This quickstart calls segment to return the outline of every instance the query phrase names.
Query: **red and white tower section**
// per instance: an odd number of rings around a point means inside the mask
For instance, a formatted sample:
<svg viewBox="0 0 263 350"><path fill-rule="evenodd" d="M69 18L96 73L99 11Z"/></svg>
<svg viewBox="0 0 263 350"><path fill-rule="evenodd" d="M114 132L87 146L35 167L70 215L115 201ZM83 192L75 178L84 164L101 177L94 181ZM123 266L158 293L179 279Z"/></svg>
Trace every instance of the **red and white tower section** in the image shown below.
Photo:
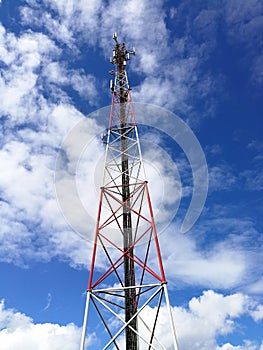
<svg viewBox="0 0 263 350"><path fill-rule="evenodd" d="M117 349L121 350L168 349L178 349L174 323L168 297L167 286L149 191L143 164L141 150L129 83L126 70L126 65L131 55L135 54L135 50L127 50L124 43L119 43L115 32L113 36L115 44L111 61L115 68L112 72L115 79L111 81L112 101L107 134L104 139L106 144L106 151L103 181L100 190L99 203L88 286L82 336L80 349ZM90 328L89 323L97 325L101 333L96 335L100 341L99 345L92 345L85 347L86 335ZM166 324L165 335L158 330L161 309L163 314L165 309Z"/></svg>

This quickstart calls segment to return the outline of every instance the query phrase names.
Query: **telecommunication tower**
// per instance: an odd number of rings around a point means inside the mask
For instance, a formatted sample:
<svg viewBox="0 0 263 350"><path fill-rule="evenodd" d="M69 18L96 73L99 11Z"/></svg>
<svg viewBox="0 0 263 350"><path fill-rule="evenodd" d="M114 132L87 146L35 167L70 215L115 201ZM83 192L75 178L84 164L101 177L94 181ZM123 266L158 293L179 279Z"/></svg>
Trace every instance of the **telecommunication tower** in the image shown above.
<svg viewBox="0 0 263 350"><path fill-rule="evenodd" d="M115 71L110 72L114 77L110 85L112 93L112 101L107 135L105 135L106 150L103 181L100 191L100 195L92 257L87 291L87 295L80 350L84 350L89 313L91 308L101 322L102 329L101 338L103 344L98 347L104 349L132 350L155 349L178 349L174 323L169 302L166 281L147 182L143 164L139 139L129 83L126 70L126 65L131 55L135 55L135 49L127 50L125 44L118 42L116 32L113 36L115 45L111 62L115 67ZM161 309L166 309L166 342L169 338L169 344L165 345L160 341L158 318Z"/></svg>

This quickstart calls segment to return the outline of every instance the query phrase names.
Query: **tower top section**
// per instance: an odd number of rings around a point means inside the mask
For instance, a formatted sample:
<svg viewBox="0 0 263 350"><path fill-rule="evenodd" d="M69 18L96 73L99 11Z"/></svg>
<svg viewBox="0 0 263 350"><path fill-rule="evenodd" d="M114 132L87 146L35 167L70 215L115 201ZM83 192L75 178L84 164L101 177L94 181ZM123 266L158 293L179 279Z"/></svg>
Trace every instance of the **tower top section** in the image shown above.
<svg viewBox="0 0 263 350"><path fill-rule="evenodd" d="M132 48L132 50L127 50L126 47L125 43L122 43L120 44L117 39L117 32L113 33L113 39L115 42L115 46L113 50L113 55L110 59L110 62L115 65L116 65L117 69L117 71L125 71L127 62L130 58L130 54L135 55L135 48Z"/></svg>
<svg viewBox="0 0 263 350"><path fill-rule="evenodd" d="M127 62L130 58L130 54L135 55L135 49L129 50L126 49L125 43L119 43L117 39L117 34L114 32L113 37L115 44L113 51L113 55L110 59L111 63L115 65L115 70L111 70L109 73L114 76L114 79L110 80L110 87L112 94L112 103L110 117L109 128L121 128L125 127L129 125L135 125L136 123L133 110L132 101L126 68Z"/></svg>

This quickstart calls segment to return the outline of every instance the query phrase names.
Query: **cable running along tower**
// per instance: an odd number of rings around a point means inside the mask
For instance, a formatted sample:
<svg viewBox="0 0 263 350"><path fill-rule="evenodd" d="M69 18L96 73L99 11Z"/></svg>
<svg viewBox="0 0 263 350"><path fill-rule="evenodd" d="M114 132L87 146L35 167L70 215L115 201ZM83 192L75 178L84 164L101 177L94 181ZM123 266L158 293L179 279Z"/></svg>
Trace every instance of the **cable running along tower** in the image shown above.
<svg viewBox="0 0 263 350"><path fill-rule="evenodd" d="M149 192L143 165L141 152L130 88L126 71L126 64L131 54L135 54L135 49L127 50L125 44L118 42L116 32L113 36L115 45L111 62L115 67L115 71L110 72L114 77L110 85L112 93L112 100L108 130L105 140L106 150L103 181L101 189L91 264L80 349L84 350L87 326L94 321L99 331L98 337L100 343L94 346L90 345L89 349L116 349L120 350L169 349L178 350L174 324L168 297L167 287ZM166 320L165 337L160 337L158 317L166 311Z"/></svg>

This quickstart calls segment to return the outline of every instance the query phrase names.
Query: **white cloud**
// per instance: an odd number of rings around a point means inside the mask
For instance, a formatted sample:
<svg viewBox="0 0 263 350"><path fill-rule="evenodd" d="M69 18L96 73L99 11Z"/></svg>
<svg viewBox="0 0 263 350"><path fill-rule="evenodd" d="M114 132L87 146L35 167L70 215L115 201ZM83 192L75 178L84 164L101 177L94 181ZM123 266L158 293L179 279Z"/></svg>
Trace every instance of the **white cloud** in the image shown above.
<svg viewBox="0 0 263 350"><path fill-rule="evenodd" d="M86 100L90 101L90 105L96 105L97 92L96 83L95 77L89 74L87 75L80 70L69 70L62 64L58 62L52 62L44 68L43 75L48 82L56 85L61 87L66 86L71 86L74 90L78 92L79 96Z"/></svg>
<svg viewBox="0 0 263 350"><path fill-rule="evenodd" d="M23 137L24 141L9 141L0 151L0 157L3 168L0 177L0 189L6 202L2 202L1 218L3 219L1 227L2 234L1 259L10 262L21 263L28 258L42 259L46 260L55 255L63 256L71 259L73 264L86 264L88 259L86 243L74 232L70 232L56 202L54 178L56 155L55 147L59 145L59 142L79 118L78 113L72 108L64 106L57 106L51 114L48 132L40 133L32 130L22 130L17 134ZM84 227L86 232L91 225Z"/></svg>
<svg viewBox="0 0 263 350"><path fill-rule="evenodd" d="M247 148L253 150L254 150L258 152L262 152L263 150L263 142L260 142L262 141L255 139L253 139L248 143Z"/></svg>
<svg viewBox="0 0 263 350"><path fill-rule="evenodd" d="M250 312L250 314L255 321L257 322L263 320L263 305L258 305L256 309Z"/></svg>
<svg viewBox="0 0 263 350"><path fill-rule="evenodd" d="M18 348L23 348L29 350L45 350L47 349L58 350L62 348L68 350L76 350L79 346L81 334L81 329L72 323L64 326L58 324L46 323L35 324L31 318L19 312L5 308L4 301L2 301L0 305L0 334L1 350L14 350ZM91 334L87 339L86 344L87 346L95 342L95 334Z"/></svg>
<svg viewBox="0 0 263 350"><path fill-rule="evenodd" d="M210 290L202 293L204 294L198 298L192 298L189 302L189 309L179 308L173 308L179 341L179 346L183 349L198 349L207 350L216 349L216 343L215 338L220 335L225 336L234 332L236 325L236 319L246 312L246 297L241 294L236 294L225 296Z"/></svg>
<svg viewBox="0 0 263 350"><path fill-rule="evenodd" d="M77 50L77 46L75 41L80 33L85 37L87 41L93 43L97 41L96 34L99 29L99 12L102 8L102 1L90 1L88 2L81 0L77 2L71 0L69 1L62 0L56 1L45 0L41 5L35 2L30 7L28 6L21 7L21 13L24 24L33 24L38 27L46 29L51 37L67 45L72 49Z"/></svg>
<svg viewBox="0 0 263 350"><path fill-rule="evenodd" d="M57 254L69 258L66 247L73 252L71 258L74 264L87 263L87 259L83 252L76 253L77 242L83 241L77 236L71 239L71 245L65 242L68 238L68 227L60 212L55 198L54 175L57 150L63 139L74 125L84 116L67 102L68 98L61 90L52 90L52 74L49 81L45 81L45 88L50 91L48 97L43 97L43 80L45 76L43 68L54 63L57 69L61 68L68 82L87 100L96 93L93 76L84 76L80 71L71 70L68 79L66 67L58 65L57 61L60 51L56 46L53 41L43 34L31 32L24 33L17 37L12 33L7 33L1 24L0 28L1 58L6 64L1 67L0 90L2 98L0 113L5 117L1 126L2 137L1 142L0 157L3 168L0 177L0 183L1 197L5 199L1 203L1 239L0 260L24 265L28 258L48 260ZM54 105L54 100L60 100L60 104Z"/></svg>
<svg viewBox="0 0 263 350"><path fill-rule="evenodd" d="M38 92L37 87L37 82L39 78L39 71L44 64L59 52L54 44L49 38L42 34L36 33L25 33L18 37L11 33L6 33L1 25L0 35L2 44L2 59L7 65L1 68L0 92L3 99L0 108L1 115L11 116L10 124L19 124L30 121L36 124L36 113L38 112L45 100ZM43 115L39 112L38 119L38 123Z"/></svg>
<svg viewBox="0 0 263 350"><path fill-rule="evenodd" d="M67 102L71 100L63 89L64 85L71 86L78 92L79 96L92 105L96 104L97 91L95 78L90 74L85 74L80 70L68 70L60 55L61 51L52 40L45 35L40 33L30 32L23 33L20 37L16 37L13 33L7 33L1 24L0 31L0 42L2 43L0 53L0 58L7 65L1 68L0 88L0 92L3 99L0 109L1 115L8 115L12 116L12 122L18 124L29 122L36 124L45 121L41 118L47 118L48 114L48 109L54 100L57 102ZM43 89L48 93L47 97L43 97ZM59 59L62 63L57 63Z"/></svg>
<svg viewBox="0 0 263 350"><path fill-rule="evenodd" d="M255 281L255 282L250 284L247 289L249 293L257 294L261 294L263 291L263 278L260 278Z"/></svg>
<svg viewBox="0 0 263 350"><path fill-rule="evenodd" d="M219 155L222 154L222 149L220 145L218 144L214 144L210 145L207 145L205 148L205 153L209 156L210 156L214 157Z"/></svg>
<svg viewBox="0 0 263 350"><path fill-rule="evenodd" d="M62 85L67 83L68 81L66 69L58 62L50 62L44 69L44 75L48 80L49 82L54 83L59 85L62 84Z"/></svg>
<svg viewBox="0 0 263 350"><path fill-rule="evenodd" d="M246 257L241 250L233 250L231 246L228 246L227 240L222 242L217 243L207 251L198 248L194 238L189 235L181 235L175 225L171 225L167 231L160 236L161 245L163 258L168 281L173 281L174 284L181 283L200 285L221 288L228 288L238 285L247 271Z"/></svg>
<svg viewBox="0 0 263 350"><path fill-rule="evenodd" d="M263 173L262 169L248 169L250 170L245 170L241 172L240 176L244 183L245 188L250 191L262 191L263 187Z"/></svg>
<svg viewBox="0 0 263 350"><path fill-rule="evenodd" d="M235 186L237 182L237 178L234 174L234 172L229 166L223 165L218 165L209 168L209 191L228 190L230 189L232 190Z"/></svg>
<svg viewBox="0 0 263 350"><path fill-rule="evenodd" d="M256 350L258 349L257 344L256 346L253 342L246 340L245 340L243 345L239 345L235 346L229 343L224 344L222 347L217 347L216 350Z"/></svg>
<svg viewBox="0 0 263 350"><path fill-rule="evenodd" d="M21 14L22 20L24 24L33 24L40 27L45 28L48 30L50 36L57 40L67 44L68 46L73 47L73 39L72 37L73 33L69 29L65 23L60 23L58 20L54 19L50 13L36 9L28 7L21 7Z"/></svg>
<svg viewBox="0 0 263 350"><path fill-rule="evenodd" d="M214 208L210 207L208 212L206 209L205 218L201 218L189 234L183 235L179 233L179 224L173 223L159 237L165 269L168 281L179 287L183 285L199 285L208 288L219 288L223 289L234 288L241 288L250 293L260 294L262 291L262 251L263 245L261 237L261 233L256 230L255 221L244 218L230 217L229 213L233 208L221 208L217 206Z"/></svg>
<svg viewBox="0 0 263 350"><path fill-rule="evenodd" d="M247 30L250 26L256 25L258 19L262 14L262 5L260 0L252 0L246 3L240 2L237 0L231 0L229 1L225 1L225 11L227 23L230 27L229 34L232 34L232 40L239 41L246 41L248 45L251 44L247 40L246 34L253 34ZM242 31L245 36L243 37L238 37L234 35L241 31ZM253 35L258 35L255 31Z"/></svg>

